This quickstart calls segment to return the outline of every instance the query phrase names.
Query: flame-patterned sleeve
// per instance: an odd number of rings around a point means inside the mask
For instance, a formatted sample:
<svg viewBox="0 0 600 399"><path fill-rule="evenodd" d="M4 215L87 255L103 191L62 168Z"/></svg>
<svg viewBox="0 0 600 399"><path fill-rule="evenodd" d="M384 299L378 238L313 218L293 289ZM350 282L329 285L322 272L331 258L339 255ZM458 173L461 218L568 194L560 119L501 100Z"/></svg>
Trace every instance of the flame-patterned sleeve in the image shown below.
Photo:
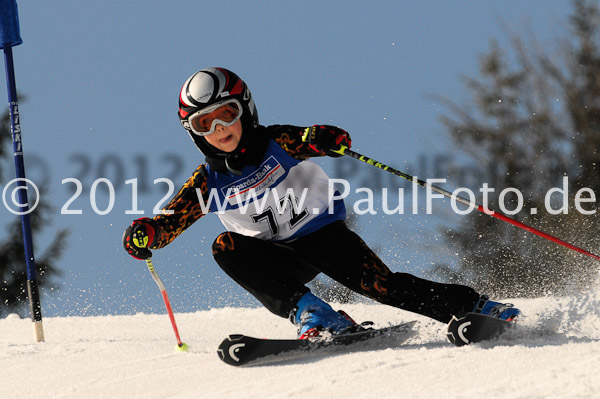
<svg viewBox="0 0 600 399"><path fill-rule="evenodd" d="M205 215L201 209L196 189L199 189L207 204L206 197L208 194L206 171L205 165L201 164L194 172L178 192L163 209L163 211L172 211L171 214L162 213L153 218L157 226L156 237L151 248L154 249L162 248L171 242L191 225Z"/></svg>
<svg viewBox="0 0 600 399"><path fill-rule="evenodd" d="M314 149L307 143L302 141L302 137L306 128L290 125L271 125L266 128L270 137L274 140L291 156L296 159L303 160L312 157L316 157L325 156L325 153Z"/></svg>

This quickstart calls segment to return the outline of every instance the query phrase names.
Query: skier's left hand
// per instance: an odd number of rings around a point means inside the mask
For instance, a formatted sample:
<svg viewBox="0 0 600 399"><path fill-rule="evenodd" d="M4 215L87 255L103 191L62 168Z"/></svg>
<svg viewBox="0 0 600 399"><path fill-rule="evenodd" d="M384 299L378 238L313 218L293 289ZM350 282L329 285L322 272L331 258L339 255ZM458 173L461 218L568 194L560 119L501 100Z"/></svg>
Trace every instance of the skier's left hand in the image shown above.
<svg viewBox="0 0 600 399"><path fill-rule="evenodd" d="M342 144L343 145L349 148L351 147L351 139L349 134L344 130L335 126L325 125L314 125L314 126L307 128L303 137L303 141L308 142L310 147L314 150L333 157L339 157L343 155L335 152L331 150L339 150Z"/></svg>

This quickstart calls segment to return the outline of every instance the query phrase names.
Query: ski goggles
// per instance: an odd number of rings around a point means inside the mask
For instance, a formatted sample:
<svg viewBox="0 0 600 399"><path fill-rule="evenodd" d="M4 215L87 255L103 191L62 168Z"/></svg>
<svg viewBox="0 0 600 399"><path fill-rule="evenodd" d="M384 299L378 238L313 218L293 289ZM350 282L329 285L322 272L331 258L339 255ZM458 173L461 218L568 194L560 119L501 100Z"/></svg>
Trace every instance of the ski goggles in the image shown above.
<svg viewBox="0 0 600 399"><path fill-rule="evenodd" d="M217 124L220 124L226 127L230 126L237 122L241 117L242 113L242 107L240 103L237 99L229 99L205 108L195 113L188 117L189 128L195 135L204 136L214 133Z"/></svg>

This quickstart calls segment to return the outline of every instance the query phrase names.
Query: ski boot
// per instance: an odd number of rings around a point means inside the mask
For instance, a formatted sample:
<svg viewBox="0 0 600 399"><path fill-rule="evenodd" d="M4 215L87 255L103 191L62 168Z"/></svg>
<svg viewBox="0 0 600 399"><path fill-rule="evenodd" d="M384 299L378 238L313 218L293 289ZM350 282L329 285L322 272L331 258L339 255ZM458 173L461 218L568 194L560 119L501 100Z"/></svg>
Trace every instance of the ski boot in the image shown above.
<svg viewBox="0 0 600 399"><path fill-rule="evenodd" d="M330 305L315 296L311 292L306 292L297 303L295 311L291 311L290 318L293 323L298 326L298 339L313 339L317 337L325 339L329 337L347 332L353 332L363 329L343 311L338 312L334 311Z"/></svg>
<svg viewBox="0 0 600 399"><path fill-rule="evenodd" d="M479 300L474 308L473 312L507 321L514 321L521 313L520 309L515 308L513 304L506 304L497 302L490 300L487 295L481 295Z"/></svg>

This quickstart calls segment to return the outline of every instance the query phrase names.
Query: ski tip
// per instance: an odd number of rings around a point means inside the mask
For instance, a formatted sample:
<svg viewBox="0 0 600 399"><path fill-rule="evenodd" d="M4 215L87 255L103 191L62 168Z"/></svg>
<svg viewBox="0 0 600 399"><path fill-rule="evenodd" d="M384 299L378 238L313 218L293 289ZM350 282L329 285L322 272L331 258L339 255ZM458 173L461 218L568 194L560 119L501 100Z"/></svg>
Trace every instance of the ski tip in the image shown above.
<svg viewBox="0 0 600 399"><path fill-rule="evenodd" d="M239 366L245 363L242 358L238 357L239 353L246 345L245 343L241 342L245 336L240 334L233 334L228 336L222 341L217 350L217 353L220 359L227 364L234 366Z"/></svg>
<svg viewBox="0 0 600 399"><path fill-rule="evenodd" d="M508 329L513 327L516 324L515 321L508 321L476 313L468 313L459 317L453 316L447 327L447 337L450 342L458 347L484 341L492 340L497 338Z"/></svg>

